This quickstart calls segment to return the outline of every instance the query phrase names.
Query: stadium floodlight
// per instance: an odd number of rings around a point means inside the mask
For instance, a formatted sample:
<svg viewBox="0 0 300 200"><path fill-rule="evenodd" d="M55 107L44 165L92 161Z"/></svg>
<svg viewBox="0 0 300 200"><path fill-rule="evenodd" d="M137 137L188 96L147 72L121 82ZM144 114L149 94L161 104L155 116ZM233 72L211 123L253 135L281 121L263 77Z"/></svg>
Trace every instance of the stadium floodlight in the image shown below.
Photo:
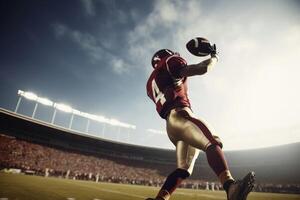
<svg viewBox="0 0 300 200"><path fill-rule="evenodd" d="M80 116L82 116L89 119L100 122L105 123L109 123L109 120L103 116L100 116L96 115L83 112L82 113L81 111Z"/></svg>
<svg viewBox="0 0 300 200"><path fill-rule="evenodd" d="M20 90L18 90L18 95L22 96L24 93L24 91Z"/></svg>
<svg viewBox="0 0 300 200"><path fill-rule="evenodd" d="M74 109L72 109L72 113L69 125L69 129L72 129L72 127L74 116L75 115L81 116L81 114L82 112L78 110Z"/></svg>
<svg viewBox="0 0 300 200"><path fill-rule="evenodd" d="M22 96L30 100L32 100L36 101L38 97L37 95L31 92L23 92L25 93L21 94Z"/></svg>
<svg viewBox="0 0 300 200"><path fill-rule="evenodd" d="M108 125L109 124L113 126L117 126L126 128L135 129L136 129L136 126L129 124L118 121L120 120L115 119L111 119L108 121Z"/></svg>
<svg viewBox="0 0 300 200"><path fill-rule="evenodd" d="M135 126L121 122L118 122L117 126L124 127L124 128L128 128L135 129Z"/></svg>
<svg viewBox="0 0 300 200"><path fill-rule="evenodd" d="M115 126L120 125L120 122L116 119L110 119L109 121L110 125Z"/></svg>
<svg viewBox="0 0 300 200"><path fill-rule="evenodd" d="M90 118L88 116L89 114L84 112L80 112L80 114L79 115L85 118Z"/></svg>
<svg viewBox="0 0 300 200"><path fill-rule="evenodd" d="M51 124L54 124L54 121L56 116L57 110L63 111L64 112L71 113L73 110L70 106L63 104L54 103L54 109L55 107L51 122Z"/></svg>
<svg viewBox="0 0 300 200"><path fill-rule="evenodd" d="M36 102L33 112L31 117L34 118L35 116L38 105L38 102Z"/></svg>
<svg viewBox="0 0 300 200"><path fill-rule="evenodd" d="M103 127L102 132L104 137L105 125L107 124L113 126L123 127L125 128L132 129L136 129L136 126L122 122L116 119L110 119L100 115L96 115L87 113L74 109L71 107L67 105L59 103L56 103L46 98L40 97L39 97L35 94L31 92L25 92L21 90L18 90L18 92L19 98L15 109L15 113L17 113L19 107L21 102L22 98L23 97L27 99L32 100L36 102L32 115L32 118L34 118L39 103L48 106L52 106L54 109L53 116L52 114L51 124L54 124L55 118L58 110L72 114L70 119L69 128L71 129L73 121L75 115L81 116L87 119L86 133L87 132L88 132L90 124L90 120L93 120L98 122L103 123Z"/></svg>
<svg viewBox="0 0 300 200"><path fill-rule="evenodd" d="M98 121L98 116L93 114L91 114L87 115L90 116L87 118L94 120L94 121Z"/></svg>
<svg viewBox="0 0 300 200"><path fill-rule="evenodd" d="M83 117L88 118L86 119L91 119L96 121L97 120L97 116L92 114L86 113L82 113Z"/></svg>
<svg viewBox="0 0 300 200"><path fill-rule="evenodd" d="M38 97L36 101L39 103L40 103L47 106L53 106L54 103L50 100L46 98Z"/></svg>
<svg viewBox="0 0 300 200"><path fill-rule="evenodd" d="M64 112L71 113L73 109L69 106L64 104L54 103L54 106L55 108Z"/></svg>
<svg viewBox="0 0 300 200"><path fill-rule="evenodd" d="M38 103L40 103L47 106L53 106L53 102L48 99L40 97L39 97L35 94L31 92L25 92L21 90L18 90L19 99L15 110L16 113L18 109L21 101L22 97L26 97L24 98L35 101L36 103L31 117L34 118L36 113L36 111L38 107Z"/></svg>
<svg viewBox="0 0 300 200"><path fill-rule="evenodd" d="M15 113L17 113L18 109L22 99L22 94L23 96L24 92L25 91L19 90L18 91L19 98L15 109Z"/></svg>
<svg viewBox="0 0 300 200"><path fill-rule="evenodd" d="M80 116L82 112L78 110L74 109L72 111L73 114Z"/></svg>
<svg viewBox="0 0 300 200"><path fill-rule="evenodd" d="M120 122L118 125L119 126L126 128L132 129L136 129L136 126L134 125L129 124Z"/></svg>
<svg viewBox="0 0 300 200"><path fill-rule="evenodd" d="M54 124L54 122L56 115L57 109L55 108L52 116L51 123L52 124Z"/></svg>
<svg viewBox="0 0 300 200"><path fill-rule="evenodd" d="M128 124L122 123L122 127L126 128L135 129L136 129L136 126Z"/></svg>
<svg viewBox="0 0 300 200"><path fill-rule="evenodd" d="M108 121L108 119L103 116L96 116L96 120L100 122L107 123Z"/></svg>

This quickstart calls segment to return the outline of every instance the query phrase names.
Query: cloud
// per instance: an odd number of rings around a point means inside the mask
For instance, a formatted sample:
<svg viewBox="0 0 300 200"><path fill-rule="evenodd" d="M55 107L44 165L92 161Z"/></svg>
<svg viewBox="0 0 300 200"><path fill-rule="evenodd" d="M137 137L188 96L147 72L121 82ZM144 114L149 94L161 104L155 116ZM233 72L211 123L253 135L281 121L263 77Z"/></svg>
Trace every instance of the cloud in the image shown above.
<svg viewBox="0 0 300 200"><path fill-rule="evenodd" d="M68 29L65 25L59 24L54 24L53 27L55 36L58 38L63 37L66 33L68 30Z"/></svg>
<svg viewBox="0 0 300 200"><path fill-rule="evenodd" d="M94 0L80 0L87 15L90 16L95 16L96 14L96 10L94 2Z"/></svg>
<svg viewBox="0 0 300 200"><path fill-rule="evenodd" d="M103 51L99 42L95 37L88 33L84 33L77 30L73 30L71 29L66 25L58 23L57 23L53 25L53 27L55 36L59 39L65 37L71 40L84 50L93 58L97 60L102 58L101 57Z"/></svg>
<svg viewBox="0 0 300 200"><path fill-rule="evenodd" d="M123 74L124 72L128 72L128 67L125 62L121 59L113 59L112 61L111 59L111 64L114 71L115 72L118 74Z"/></svg>
<svg viewBox="0 0 300 200"><path fill-rule="evenodd" d="M74 30L63 24L57 23L53 25L54 33L57 38L57 39L64 38L68 38L80 47L91 59L90 61L93 63L102 62L101 65L104 62L109 64L113 70L112 71L117 74L121 74L129 72L130 65L125 61L121 58L115 55L115 53L108 47L107 47L100 41L94 36L88 33L83 32L76 30Z"/></svg>

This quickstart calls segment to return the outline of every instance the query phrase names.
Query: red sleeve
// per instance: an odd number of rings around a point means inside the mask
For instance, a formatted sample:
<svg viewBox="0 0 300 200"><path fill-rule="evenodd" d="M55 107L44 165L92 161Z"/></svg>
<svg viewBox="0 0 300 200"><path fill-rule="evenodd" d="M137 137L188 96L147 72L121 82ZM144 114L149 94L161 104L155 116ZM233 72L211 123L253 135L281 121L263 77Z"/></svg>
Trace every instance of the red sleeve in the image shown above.
<svg viewBox="0 0 300 200"><path fill-rule="evenodd" d="M187 64L185 60L181 57L177 56L173 56L169 57L166 61L166 66L168 71L172 77L177 79L178 78L183 78L180 75L180 71L187 66Z"/></svg>

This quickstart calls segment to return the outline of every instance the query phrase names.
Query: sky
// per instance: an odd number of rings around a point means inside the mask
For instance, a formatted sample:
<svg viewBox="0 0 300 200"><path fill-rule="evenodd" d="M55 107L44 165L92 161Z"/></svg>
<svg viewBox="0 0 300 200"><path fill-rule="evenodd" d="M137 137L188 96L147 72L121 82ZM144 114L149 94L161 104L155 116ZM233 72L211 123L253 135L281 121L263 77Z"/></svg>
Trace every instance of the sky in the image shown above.
<svg viewBox="0 0 300 200"><path fill-rule="evenodd" d="M3 0L0 4L1 25L0 36L0 107L7 109L14 110L18 99L17 90L30 91L40 96L69 105L78 110L119 120L136 126L136 130L119 129L106 127L105 135L100 135L99 130L100 125L93 125L98 136L130 143L165 148L174 148L165 133L165 121L158 116L154 105L146 95L145 84L152 70L151 61L152 54L161 48L168 48L180 53L190 63L197 63L204 59L189 54L184 45L193 37L205 37L217 46L221 58L213 70L204 75L189 78L189 95L195 114L209 122L223 141L225 150L252 149L296 142L300 142L300 61L300 2L296 0L281 1L277 0L256 1L162 0L73 0L49 1L29 0L25 1ZM20 113L31 115L35 103L24 100L20 106ZM51 117L53 110L40 106L38 116L46 121ZM74 126L83 131L86 122L82 119L76 119ZM68 121L69 115L61 113L57 120Z"/></svg>

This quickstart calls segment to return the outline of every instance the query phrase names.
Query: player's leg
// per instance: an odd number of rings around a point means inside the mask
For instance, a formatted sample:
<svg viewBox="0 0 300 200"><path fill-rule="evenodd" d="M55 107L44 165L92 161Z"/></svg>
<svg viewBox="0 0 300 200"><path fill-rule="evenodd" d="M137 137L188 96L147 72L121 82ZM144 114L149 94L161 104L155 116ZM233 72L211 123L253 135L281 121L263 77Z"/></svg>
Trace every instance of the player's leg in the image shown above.
<svg viewBox="0 0 300 200"><path fill-rule="evenodd" d="M208 128L208 125L201 120L196 119L193 114L189 108L182 108L184 109L177 110L173 109L170 114L167 120L167 128L168 136L175 146L177 141L181 140L201 150L205 151L209 145L213 144L217 144L222 146L220 139L212 134L211 128Z"/></svg>
<svg viewBox="0 0 300 200"><path fill-rule="evenodd" d="M171 195L181 183L184 179L188 178L192 173L194 167L195 161L198 156L199 152L199 150L187 144L182 141L178 141L177 140L176 145L177 167L166 179L158 194L156 198L156 200L167 200L169 199Z"/></svg>
<svg viewBox="0 0 300 200"><path fill-rule="evenodd" d="M222 149L222 144L219 138L214 135L212 129L208 126L206 122L195 117L189 108L185 108L178 110L172 110L167 121L167 127L171 127L177 135L172 135L172 137L177 138L189 144L206 152L208 162L210 166L218 177L223 186L227 193L229 192L229 189L235 182L231 174ZM250 186L248 188L244 188L244 190L249 190ZM248 193L244 192L247 196Z"/></svg>
<svg viewBox="0 0 300 200"><path fill-rule="evenodd" d="M213 135L211 130L208 125L201 120L195 118L193 114L190 109L186 108L179 110L172 110L167 121L167 129L172 129L172 132L168 130L168 134L169 132L174 133L169 138L176 138L183 141L188 144L202 150L206 153L209 165L217 175L224 186L225 183L225 188L227 189L226 181L233 182L234 180L231 175L223 152L221 148L222 144L219 138Z"/></svg>

